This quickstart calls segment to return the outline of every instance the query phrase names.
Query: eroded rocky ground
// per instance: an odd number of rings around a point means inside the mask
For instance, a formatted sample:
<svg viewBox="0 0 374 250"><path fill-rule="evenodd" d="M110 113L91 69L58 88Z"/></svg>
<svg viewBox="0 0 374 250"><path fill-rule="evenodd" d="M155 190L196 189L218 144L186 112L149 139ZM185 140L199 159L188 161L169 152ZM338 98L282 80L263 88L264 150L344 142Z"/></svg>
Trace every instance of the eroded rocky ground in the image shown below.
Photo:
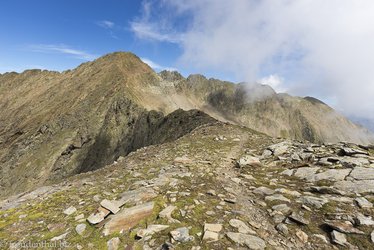
<svg viewBox="0 0 374 250"><path fill-rule="evenodd" d="M97 171L78 175L58 185L39 188L33 192L12 197L0 203L0 247L18 249L22 244L33 243L65 244L60 248L74 249L270 249L373 249L374 229L373 211L374 193L374 148L345 143L320 145L272 138L248 129L221 123L201 126L189 134L173 142L144 148L120 158L111 165ZM39 248L48 248L40 244Z"/></svg>

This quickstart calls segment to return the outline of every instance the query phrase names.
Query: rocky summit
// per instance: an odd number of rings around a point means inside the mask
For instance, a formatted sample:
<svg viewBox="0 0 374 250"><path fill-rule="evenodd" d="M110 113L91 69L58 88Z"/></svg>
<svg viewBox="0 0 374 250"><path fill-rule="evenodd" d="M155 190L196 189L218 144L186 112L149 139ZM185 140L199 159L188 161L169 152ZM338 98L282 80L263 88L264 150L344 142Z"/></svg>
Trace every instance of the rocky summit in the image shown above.
<svg viewBox="0 0 374 250"><path fill-rule="evenodd" d="M374 149L371 134L338 114L328 106L311 97L301 98L276 93L269 87L261 85L234 84L196 75L185 78L178 73L164 71L157 74L132 53L113 53L63 73L34 70L0 75L0 249L15 249L28 248L45 249L53 245L65 249L195 249L374 249Z"/></svg>
<svg viewBox="0 0 374 250"><path fill-rule="evenodd" d="M2 246L29 240L36 242L41 240L65 242L69 249L346 249L369 249L373 248L374 222L374 148L350 143L320 144L273 138L244 127L218 122L201 125L177 140L139 149L99 170L82 173L68 178L62 183L42 187L30 192L8 198L0 203L0 235Z"/></svg>

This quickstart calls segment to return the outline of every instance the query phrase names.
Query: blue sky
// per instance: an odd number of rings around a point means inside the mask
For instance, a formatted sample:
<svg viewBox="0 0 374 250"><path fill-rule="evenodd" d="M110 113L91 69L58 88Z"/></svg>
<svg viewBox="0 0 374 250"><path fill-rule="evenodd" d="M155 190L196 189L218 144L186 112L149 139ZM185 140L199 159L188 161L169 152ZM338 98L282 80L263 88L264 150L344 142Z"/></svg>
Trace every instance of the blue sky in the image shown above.
<svg viewBox="0 0 374 250"><path fill-rule="evenodd" d="M181 53L178 45L173 43L157 43L137 38L131 28L131 23L142 13L142 1L127 1L111 0L107 1L89 0L84 1L68 0L61 1L39 0L32 1L26 0L3 1L0 10L0 72L13 71L21 71L28 68L41 68L57 70L63 70L73 68L83 62L114 51L130 51L141 57L146 58L166 67L174 67L177 56Z"/></svg>
<svg viewBox="0 0 374 250"><path fill-rule="evenodd" d="M186 77L191 73L200 73L210 77L237 82L257 82L270 85L278 92L284 92L301 96L313 96L322 100L347 116L363 118L374 121L374 79L372 72L374 61L374 0L305 0L229 0L144 0L140 1L110 0L3 0L0 9L0 73L8 71L20 71L30 68L40 68L60 71L73 68L84 62L114 51L131 51L140 57L157 71L165 68L176 69Z"/></svg>

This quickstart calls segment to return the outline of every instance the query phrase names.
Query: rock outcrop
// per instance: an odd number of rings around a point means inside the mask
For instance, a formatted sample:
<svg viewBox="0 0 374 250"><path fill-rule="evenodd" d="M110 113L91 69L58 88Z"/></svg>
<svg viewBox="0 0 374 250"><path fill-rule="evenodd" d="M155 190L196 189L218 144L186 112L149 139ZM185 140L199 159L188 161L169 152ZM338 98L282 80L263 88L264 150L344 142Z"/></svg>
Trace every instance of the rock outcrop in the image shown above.
<svg viewBox="0 0 374 250"><path fill-rule="evenodd" d="M344 248L359 249L371 249L374 227L374 191L369 187L374 180L370 173L374 167L374 148L350 143L324 144L276 139L243 127L220 123L212 123L200 126L179 139L165 143L142 148L101 169L69 177L65 182L8 199L0 203L0 243L4 246L33 239L49 242L60 242L77 249L119 249L123 248L164 249L336 249Z"/></svg>

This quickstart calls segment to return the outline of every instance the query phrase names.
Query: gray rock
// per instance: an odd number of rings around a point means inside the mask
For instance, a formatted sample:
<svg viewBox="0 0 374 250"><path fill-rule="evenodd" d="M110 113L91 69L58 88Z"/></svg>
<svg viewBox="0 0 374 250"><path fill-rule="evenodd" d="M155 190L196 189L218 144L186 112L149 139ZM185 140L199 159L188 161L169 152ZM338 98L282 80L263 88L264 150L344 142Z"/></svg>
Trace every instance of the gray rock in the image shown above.
<svg viewBox="0 0 374 250"><path fill-rule="evenodd" d="M237 165L239 168L250 167L261 167L262 165L259 159L259 158L253 156L247 155L242 157L237 161Z"/></svg>
<svg viewBox="0 0 374 250"><path fill-rule="evenodd" d="M75 229L76 231L79 235L83 235L83 234L86 229L86 224L85 224L81 223L83 224L78 224Z"/></svg>
<svg viewBox="0 0 374 250"><path fill-rule="evenodd" d="M272 217L274 221L274 223L279 224L277 223L281 223L287 218L282 214L277 213L273 215L272 216Z"/></svg>
<svg viewBox="0 0 374 250"><path fill-rule="evenodd" d="M287 203L292 202L289 199L280 194L273 194L275 195L267 196L265 197L265 201L276 201L289 202Z"/></svg>
<svg viewBox="0 0 374 250"><path fill-rule="evenodd" d="M78 210L74 207L72 206L68 208L63 211L64 214L69 215L70 215L76 212Z"/></svg>
<svg viewBox="0 0 374 250"><path fill-rule="evenodd" d="M357 180L373 180L374 178L374 168L362 167L355 167L352 171L350 175L352 177Z"/></svg>
<svg viewBox="0 0 374 250"><path fill-rule="evenodd" d="M285 141L277 144L272 145L267 148L271 151L272 151L273 155L276 156L282 155L288 152L289 152L289 147L291 146L289 142Z"/></svg>
<svg viewBox="0 0 374 250"><path fill-rule="evenodd" d="M360 230L353 227L353 226L350 222L334 221L328 221L324 224L331 228L340 232L345 233L360 234L364 234L364 232Z"/></svg>
<svg viewBox="0 0 374 250"><path fill-rule="evenodd" d="M283 194L292 195L290 196L300 197L301 195L298 191L286 189L287 188L278 188L274 190L277 192Z"/></svg>
<svg viewBox="0 0 374 250"><path fill-rule="evenodd" d="M284 235L288 235L288 228L285 224L281 223L279 224L277 224L275 228L277 229L275 230L277 230Z"/></svg>
<svg viewBox="0 0 374 250"><path fill-rule="evenodd" d="M291 161L296 162L301 161L301 160L300 156L296 153L293 153L291 156Z"/></svg>
<svg viewBox="0 0 374 250"><path fill-rule="evenodd" d="M191 241L195 238L194 237L189 235L189 229L186 227L182 227L177 229L176 229L170 232L170 234L173 240L179 242L186 242Z"/></svg>
<svg viewBox="0 0 374 250"><path fill-rule="evenodd" d="M345 192L339 190L333 187L325 186L312 186L311 189L312 193L313 192L324 194L330 194L345 195Z"/></svg>
<svg viewBox="0 0 374 250"><path fill-rule="evenodd" d="M374 231L372 231L370 235L371 240L374 244Z"/></svg>
<svg viewBox="0 0 374 250"><path fill-rule="evenodd" d="M373 221L371 216L366 216L360 213L357 213L357 214L354 219L355 223L358 225L363 225L370 226L374 225L374 221Z"/></svg>
<svg viewBox="0 0 374 250"><path fill-rule="evenodd" d="M328 243L329 243L326 237L326 236L319 234L313 234L313 238L314 237L319 240L322 241L322 242L327 244Z"/></svg>
<svg viewBox="0 0 374 250"><path fill-rule="evenodd" d="M329 201L325 198L321 198L312 196L303 196L298 199L297 200L298 203L301 203L307 206L312 206L317 208L321 208L322 206L328 202Z"/></svg>
<svg viewBox="0 0 374 250"><path fill-rule="evenodd" d="M339 181L334 183L334 187L340 190L351 193L369 193L374 194L374 180L358 180L356 181Z"/></svg>
<svg viewBox="0 0 374 250"><path fill-rule="evenodd" d="M80 214L76 216L75 219L77 221L84 219L84 214Z"/></svg>
<svg viewBox="0 0 374 250"><path fill-rule="evenodd" d="M259 187L255 189L254 188L253 193L263 195L271 195L275 193L275 191L269 188L265 187Z"/></svg>
<svg viewBox="0 0 374 250"><path fill-rule="evenodd" d="M341 155L352 156L357 154L368 155L367 151L364 151L359 149L355 149L347 147L342 147L339 153L339 155Z"/></svg>
<svg viewBox="0 0 374 250"><path fill-rule="evenodd" d="M301 179L304 179L308 181L313 181L314 176L316 172L321 168L318 167L300 167L302 168L298 168L294 175L295 176Z"/></svg>
<svg viewBox="0 0 374 250"><path fill-rule="evenodd" d="M354 199L356 200L355 201L360 208L372 208L373 206L373 204L365 198L363 197L358 197Z"/></svg>
<svg viewBox="0 0 374 250"><path fill-rule="evenodd" d="M344 167L351 168L358 167L371 164L370 163L369 160L364 158L356 158L347 156L343 156L345 157L340 158L340 162Z"/></svg>
<svg viewBox="0 0 374 250"><path fill-rule="evenodd" d="M215 224L205 223L204 226L204 231L219 232L221 231L223 227L222 224Z"/></svg>
<svg viewBox="0 0 374 250"><path fill-rule="evenodd" d="M103 230L104 235L108 235L114 233L128 230L138 224L142 220L152 215L154 206L154 202L148 202L139 205L124 209L120 212L112 216L110 221L107 222L104 227L104 232Z"/></svg>
<svg viewBox="0 0 374 250"><path fill-rule="evenodd" d="M333 181L337 181L344 180L346 177L351 171L350 169L329 169L329 170L316 174L312 177L311 177L313 181L328 180Z"/></svg>
<svg viewBox="0 0 374 250"><path fill-rule="evenodd" d="M239 233L250 234L256 234L255 231L254 231L247 226L243 221L236 219L231 219L229 222L230 226L237 228Z"/></svg>
<svg viewBox="0 0 374 250"><path fill-rule="evenodd" d="M121 242L119 238L117 237L110 239L107 243L107 249L110 250L116 250L118 249Z"/></svg>
<svg viewBox="0 0 374 250"><path fill-rule="evenodd" d="M262 154L261 157L263 159L265 159L271 157L272 155L273 154L271 150L267 149L265 149Z"/></svg>
<svg viewBox="0 0 374 250"><path fill-rule="evenodd" d="M334 230L331 232L331 236L332 242L342 246L345 246L347 244L347 240L345 234L342 233Z"/></svg>
<svg viewBox="0 0 374 250"><path fill-rule="evenodd" d="M303 231L299 229L296 230L296 235L303 244L304 242L304 244L308 242L308 238L309 238L307 234Z"/></svg>
<svg viewBox="0 0 374 250"><path fill-rule="evenodd" d="M276 205L271 208L275 211L282 212L280 213L285 214L287 213L291 210L289 206L285 204L278 204L280 205Z"/></svg>
<svg viewBox="0 0 374 250"><path fill-rule="evenodd" d="M170 225L166 225L152 224L153 225L148 225L146 229L141 229L137 231L137 236L140 238L144 238L146 236L153 235L155 233L160 232L170 227L168 226Z"/></svg>
<svg viewBox="0 0 374 250"><path fill-rule="evenodd" d="M294 170L292 169L287 169L285 170L280 173L281 175L292 176L294 172Z"/></svg>
<svg viewBox="0 0 374 250"><path fill-rule="evenodd" d="M219 234L216 232L209 231L205 231L203 236L203 240L206 241L215 242L213 241L218 241L219 239Z"/></svg>
<svg viewBox="0 0 374 250"><path fill-rule="evenodd" d="M256 236L240 233L229 232L225 235L227 235L227 237L235 243L241 245L243 245L253 250L260 250L265 249L266 245L265 241L260 238Z"/></svg>
<svg viewBox="0 0 374 250"><path fill-rule="evenodd" d="M114 214L115 214L120 211L120 208L114 203L106 199L105 199L101 201L100 205L106 209L110 211Z"/></svg>
<svg viewBox="0 0 374 250"><path fill-rule="evenodd" d="M295 212L293 212L290 216L289 214L289 218L298 223L304 225L308 225L310 222L301 215Z"/></svg>
<svg viewBox="0 0 374 250"><path fill-rule="evenodd" d="M87 219L88 222L93 225L97 224L103 221L107 215L108 216L110 213L110 211L104 208L100 207L99 207L97 211L93 214L90 215Z"/></svg>
<svg viewBox="0 0 374 250"><path fill-rule="evenodd" d="M68 232L63 234L62 234L58 236L54 237L49 241L53 241L51 242L55 241L60 241L65 239L69 233Z"/></svg>

